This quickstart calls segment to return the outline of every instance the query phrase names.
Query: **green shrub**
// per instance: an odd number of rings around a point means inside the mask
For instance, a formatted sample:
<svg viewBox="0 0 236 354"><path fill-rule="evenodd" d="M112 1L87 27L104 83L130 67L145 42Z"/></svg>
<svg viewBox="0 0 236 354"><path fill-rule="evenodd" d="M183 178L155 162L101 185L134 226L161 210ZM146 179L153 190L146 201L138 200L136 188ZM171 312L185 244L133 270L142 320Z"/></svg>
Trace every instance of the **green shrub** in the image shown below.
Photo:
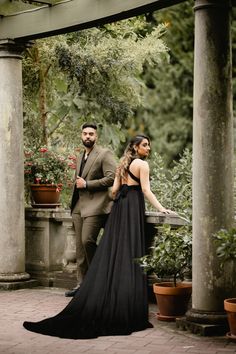
<svg viewBox="0 0 236 354"><path fill-rule="evenodd" d="M146 255L138 260L141 266L146 272L148 271L154 273L159 278L173 278L174 285L176 286L177 279L183 280L185 274L190 272L192 267L192 239L190 226L183 226L177 229L171 229L171 225L164 225L157 228L157 232L154 239L150 254Z"/></svg>
<svg viewBox="0 0 236 354"><path fill-rule="evenodd" d="M160 155L155 152L151 164L151 186L152 190L161 204L167 208L175 211L181 216L185 218L189 221L193 220L192 219L192 154L187 148L178 162L174 162L174 166L172 169L166 170L164 162ZM150 205L147 207L153 209Z"/></svg>

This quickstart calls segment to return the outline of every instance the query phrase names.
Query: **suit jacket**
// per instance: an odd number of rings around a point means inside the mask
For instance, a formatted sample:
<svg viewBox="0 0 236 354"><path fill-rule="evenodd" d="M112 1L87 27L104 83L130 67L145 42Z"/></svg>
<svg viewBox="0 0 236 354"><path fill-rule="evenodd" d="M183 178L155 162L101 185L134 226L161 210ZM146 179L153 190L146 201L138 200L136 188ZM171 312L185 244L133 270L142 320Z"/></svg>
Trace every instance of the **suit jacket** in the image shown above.
<svg viewBox="0 0 236 354"><path fill-rule="evenodd" d="M72 197L71 210L75 213L81 213L82 217L92 216L106 214L110 212L112 204L112 200L108 192L108 190L113 184L115 176L116 162L113 153L108 149L95 144L95 145L90 153L82 173L81 177L86 180L86 189L77 189L75 183ZM83 154L82 152L79 156L77 161L76 176L79 175Z"/></svg>

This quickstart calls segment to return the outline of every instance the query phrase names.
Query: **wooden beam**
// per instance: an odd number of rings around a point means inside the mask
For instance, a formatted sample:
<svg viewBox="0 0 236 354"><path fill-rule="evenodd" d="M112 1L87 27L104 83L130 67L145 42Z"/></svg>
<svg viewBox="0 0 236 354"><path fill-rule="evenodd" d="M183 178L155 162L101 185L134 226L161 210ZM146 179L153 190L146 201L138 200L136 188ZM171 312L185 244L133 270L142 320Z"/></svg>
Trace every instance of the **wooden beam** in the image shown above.
<svg viewBox="0 0 236 354"><path fill-rule="evenodd" d="M68 0L56 4L49 8L45 7L27 11L19 14L0 18L0 39L4 39L8 38L15 39L26 40L44 37L83 29L119 20L171 6L178 3L183 2L187 0L131 0L127 1L115 0Z"/></svg>

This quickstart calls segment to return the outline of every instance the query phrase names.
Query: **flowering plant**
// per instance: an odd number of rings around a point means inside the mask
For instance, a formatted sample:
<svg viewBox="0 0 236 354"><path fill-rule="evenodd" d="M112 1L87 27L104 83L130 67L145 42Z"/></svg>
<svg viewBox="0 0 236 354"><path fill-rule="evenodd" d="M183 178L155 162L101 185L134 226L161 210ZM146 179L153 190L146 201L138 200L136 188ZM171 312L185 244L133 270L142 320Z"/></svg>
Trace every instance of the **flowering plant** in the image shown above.
<svg viewBox="0 0 236 354"><path fill-rule="evenodd" d="M58 185L58 187L62 186L62 183L71 180L71 169L75 169L76 167L75 163L76 157L72 155L64 156L64 154L56 152L55 150L50 150L46 147L43 147L35 151L29 150L25 151L25 160L24 167L25 181L29 183L38 184L54 184Z"/></svg>

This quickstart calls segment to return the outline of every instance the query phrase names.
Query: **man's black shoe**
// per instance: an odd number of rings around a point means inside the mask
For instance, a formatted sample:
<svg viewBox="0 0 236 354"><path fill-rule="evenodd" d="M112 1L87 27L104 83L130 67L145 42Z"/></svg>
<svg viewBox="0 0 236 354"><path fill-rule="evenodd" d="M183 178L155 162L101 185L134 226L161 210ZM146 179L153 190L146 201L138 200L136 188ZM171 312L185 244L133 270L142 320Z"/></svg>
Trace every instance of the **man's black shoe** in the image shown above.
<svg viewBox="0 0 236 354"><path fill-rule="evenodd" d="M80 285L78 286L77 287L72 289L65 292L65 296L68 297L73 297L79 289Z"/></svg>

